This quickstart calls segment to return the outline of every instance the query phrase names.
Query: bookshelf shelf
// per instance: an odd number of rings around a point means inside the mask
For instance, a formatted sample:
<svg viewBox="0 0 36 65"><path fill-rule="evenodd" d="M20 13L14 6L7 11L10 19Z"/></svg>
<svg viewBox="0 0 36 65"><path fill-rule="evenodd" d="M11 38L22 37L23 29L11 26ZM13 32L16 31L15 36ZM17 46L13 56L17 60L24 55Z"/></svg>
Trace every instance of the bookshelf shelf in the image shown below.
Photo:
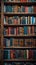
<svg viewBox="0 0 36 65"><path fill-rule="evenodd" d="M15 24L17 25L13 24L5 24L3 25L8 27L11 26L15 27L19 27L22 26L20 27L25 26L36 26L36 24Z"/></svg>
<svg viewBox="0 0 36 65"><path fill-rule="evenodd" d="M36 35L4 35L4 38L12 37L17 38L33 38L31 37L35 38L36 36Z"/></svg>
<svg viewBox="0 0 36 65"><path fill-rule="evenodd" d="M14 4L23 5L28 5L26 6L32 5L36 5L36 2L14 2L10 1L12 2L4 2L4 4L11 4L16 5Z"/></svg>
<svg viewBox="0 0 36 65"><path fill-rule="evenodd" d="M3 49L36 49L36 47L32 46L33 47L20 47L16 46L12 46L10 47L3 47Z"/></svg>
<svg viewBox="0 0 36 65"><path fill-rule="evenodd" d="M11 59L9 60L7 59L3 60L8 62L9 61L36 61L36 60L28 59Z"/></svg>
<svg viewBox="0 0 36 65"><path fill-rule="evenodd" d="M10 16L11 14L11 16L15 15L13 16L17 15L21 16L23 15L26 16L30 16L28 15L32 16L36 16L36 13L27 13L23 12L25 13L21 12L14 12L16 13L12 12L5 12L4 15L6 15Z"/></svg>

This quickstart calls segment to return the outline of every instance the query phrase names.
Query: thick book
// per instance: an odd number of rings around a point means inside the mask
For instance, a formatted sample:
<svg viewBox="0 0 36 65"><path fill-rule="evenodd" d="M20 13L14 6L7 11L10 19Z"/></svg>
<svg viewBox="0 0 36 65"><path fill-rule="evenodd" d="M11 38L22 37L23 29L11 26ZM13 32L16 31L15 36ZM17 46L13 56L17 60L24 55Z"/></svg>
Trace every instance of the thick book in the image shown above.
<svg viewBox="0 0 36 65"><path fill-rule="evenodd" d="M12 6L11 5L7 5L6 8L6 12L12 12Z"/></svg>

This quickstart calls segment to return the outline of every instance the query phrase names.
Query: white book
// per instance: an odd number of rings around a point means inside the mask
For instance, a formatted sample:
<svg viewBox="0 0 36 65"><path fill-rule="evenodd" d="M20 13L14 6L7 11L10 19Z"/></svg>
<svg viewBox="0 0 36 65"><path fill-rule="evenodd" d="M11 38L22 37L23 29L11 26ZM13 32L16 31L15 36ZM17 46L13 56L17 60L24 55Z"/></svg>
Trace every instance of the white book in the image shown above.
<svg viewBox="0 0 36 65"><path fill-rule="evenodd" d="M4 12L6 12L6 6L4 4Z"/></svg>
<svg viewBox="0 0 36 65"><path fill-rule="evenodd" d="M26 23L27 25L27 21L28 21L26 16Z"/></svg>

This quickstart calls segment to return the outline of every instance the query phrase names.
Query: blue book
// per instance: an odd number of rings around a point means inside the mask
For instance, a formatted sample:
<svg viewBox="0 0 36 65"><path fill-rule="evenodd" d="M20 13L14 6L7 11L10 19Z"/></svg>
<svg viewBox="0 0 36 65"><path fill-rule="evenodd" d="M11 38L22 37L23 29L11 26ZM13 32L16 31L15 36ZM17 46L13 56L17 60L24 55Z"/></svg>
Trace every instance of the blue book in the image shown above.
<svg viewBox="0 0 36 65"><path fill-rule="evenodd" d="M32 16L32 24L35 24L35 18L36 17Z"/></svg>
<svg viewBox="0 0 36 65"><path fill-rule="evenodd" d="M21 21L22 23L20 24L26 24L26 18L24 17L23 16Z"/></svg>
<svg viewBox="0 0 36 65"><path fill-rule="evenodd" d="M13 38L10 38L10 46L13 46Z"/></svg>
<svg viewBox="0 0 36 65"><path fill-rule="evenodd" d="M6 35L6 28L4 28L3 34Z"/></svg>
<svg viewBox="0 0 36 65"><path fill-rule="evenodd" d="M32 6L29 6L28 9L29 14L30 12L34 12L32 10Z"/></svg>
<svg viewBox="0 0 36 65"><path fill-rule="evenodd" d="M21 11L24 12L25 12L25 7L23 6L21 6Z"/></svg>
<svg viewBox="0 0 36 65"><path fill-rule="evenodd" d="M4 57L3 55L4 59L8 59L8 50L4 50Z"/></svg>
<svg viewBox="0 0 36 65"><path fill-rule="evenodd" d="M7 5L6 8L6 12L12 12L12 6L11 5Z"/></svg>
<svg viewBox="0 0 36 65"><path fill-rule="evenodd" d="M24 26L24 34L28 34L28 27L26 26Z"/></svg>
<svg viewBox="0 0 36 65"><path fill-rule="evenodd" d="M8 50L8 59L10 59L10 50Z"/></svg>

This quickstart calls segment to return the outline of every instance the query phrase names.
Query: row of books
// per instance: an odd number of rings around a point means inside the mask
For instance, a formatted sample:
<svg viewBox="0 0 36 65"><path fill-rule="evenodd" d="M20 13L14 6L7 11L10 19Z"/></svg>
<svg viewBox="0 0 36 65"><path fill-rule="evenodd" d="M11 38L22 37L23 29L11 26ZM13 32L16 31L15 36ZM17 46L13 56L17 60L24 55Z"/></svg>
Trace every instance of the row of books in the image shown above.
<svg viewBox="0 0 36 65"><path fill-rule="evenodd" d="M35 35L36 35L36 25L35 27L33 26L24 26L22 27L4 27L3 34L6 35L32 35L30 34Z"/></svg>
<svg viewBox="0 0 36 65"><path fill-rule="evenodd" d="M36 65L36 63L26 62L27 63L23 62L18 62L6 63L5 61L4 65Z"/></svg>
<svg viewBox="0 0 36 65"><path fill-rule="evenodd" d="M11 12L18 13L16 12L22 13L20 12L27 13L31 13L35 12L36 14L36 6L24 6L14 5L16 6L12 5L4 5L4 12Z"/></svg>
<svg viewBox="0 0 36 65"><path fill-rule="evenodd" d="M6 49L4 49L3 55L4 61L6 59L10 59L8 60L13 59L36 59L36 50L14 50L10 49L12 50Z"/></svg>
<svg viewBox="0 0 36 65"><path fill-rule="evenodd" d="M21 39L9 38L4 38L3 45L6 47L16 46L14 47L18 46L16 47L34 47L32 46L36 47L36 38L32 39L34 38L28 39Z"/></svg>
<svg viewBox="0 0 36 65"><path fill-rule="evenodd" d="M10 1L15 2L36 2L36 0L3 0L6 2L7 1L12 2Z"/></svg>
<svg viewBox="0 0 36 65"><path fill-rule="evenodd" d="M36 17L32 16L23 16L21 17L17 16L7 17L9 16L4 16L4 24L15 24L13 25L20 24L36 24Z"/></svg>

